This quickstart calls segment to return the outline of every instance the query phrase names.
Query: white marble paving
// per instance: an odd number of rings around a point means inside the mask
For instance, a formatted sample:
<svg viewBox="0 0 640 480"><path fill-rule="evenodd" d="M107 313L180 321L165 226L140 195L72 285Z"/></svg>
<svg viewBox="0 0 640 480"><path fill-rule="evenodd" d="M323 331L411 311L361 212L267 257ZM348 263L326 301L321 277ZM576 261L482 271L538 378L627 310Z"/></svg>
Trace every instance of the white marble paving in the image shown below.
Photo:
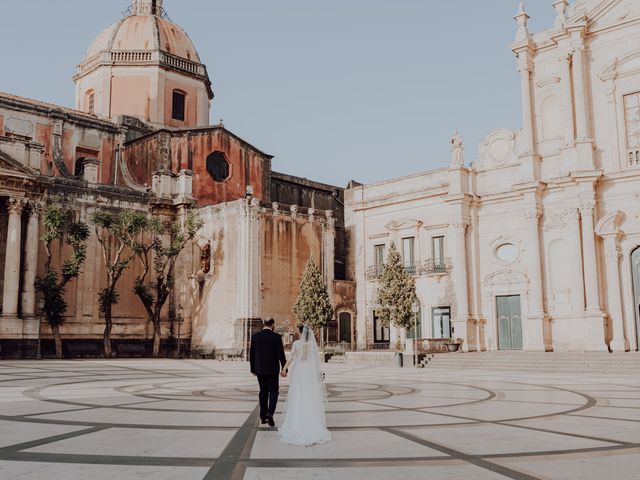
<svg viewBox="0 0 640 480"><path fill-rule="evenodd" d="M146 360L0 362L0 480L79 479L170 479L191 480L232 478L254 480L291 480L500 479L601 479L630 478L630 472L640 471L640 382L632 375L571 374L432 369L349 368L343 365L326 365L328 394L327 419L334 438L329 444L305 448L280 445L275 430L259 425L255 418L258 385L245 364L238 362ZM280 421L287 394L288 381L283 381L276 423ZM216 468L228 471L221 477L211 477Z"/></svg>

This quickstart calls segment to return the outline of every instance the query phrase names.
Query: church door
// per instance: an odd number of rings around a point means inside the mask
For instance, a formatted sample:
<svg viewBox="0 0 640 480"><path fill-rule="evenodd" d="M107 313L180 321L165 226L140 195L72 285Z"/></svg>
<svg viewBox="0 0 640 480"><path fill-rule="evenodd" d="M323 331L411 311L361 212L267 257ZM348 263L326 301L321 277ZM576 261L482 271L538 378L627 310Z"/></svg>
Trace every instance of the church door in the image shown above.
<svg viewBox="0 0 640 480"><path fill-rule="evenodd" d="M341 312L339 315L339 342L344 343L351 343L351 314L347 312Z"/></svg>
<svg viewBox="0 0 640 480"><path fill-rule="evenodd" d="M522 325L520 299L520 295L514 295L510 296L496 296L497 310L498 332L498 348L501 350L521 350L523 345L522 332Z"/></svg>

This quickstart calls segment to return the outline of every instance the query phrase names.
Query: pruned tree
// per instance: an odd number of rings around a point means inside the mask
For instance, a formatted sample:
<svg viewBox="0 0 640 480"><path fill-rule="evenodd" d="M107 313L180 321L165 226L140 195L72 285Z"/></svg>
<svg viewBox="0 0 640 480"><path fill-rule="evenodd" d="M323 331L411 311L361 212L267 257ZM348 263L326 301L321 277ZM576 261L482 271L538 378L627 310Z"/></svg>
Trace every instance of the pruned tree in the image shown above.
<svg viewBox="0 0 640 480"><path fill-rule="evenodd" d="M156 216L145 216L141 224L141 229L129 234L128 241L141 266L141 272L136 276L134 291L144 306L148 319L153 325L153 358L159 357L161 334L161 312L175 284L174 274L176 261L178 257L188 243L192 241L203 223L194 211L190 210L177 221L166 221ZM148 278L153 271L153 279Z"/></svg>
<svg viewBox="0 0 640 480"><path fill-rule="evenodd" d="M333 308L328 290L325 282L320 271L313 258L311 256L305 267L303 278L301 282L299 295L292 309L292 311L299 324L305 324L315 330L317 330L327 325L329 321L333 318Z"/></svg>
<svg viewBox="0 0 640 480"><path fill-rule="evenodd" d="M45 232L41 238L45 248L46 256L43 275L37 276L34 285L37 291L43 294L44 303L43 308L44 315L53 332L57 359L63 357L60 327L64 322L68 305L64 298L65 288L70 281L78 277L86 258L86 241L89 235L89 229L86 223L73 221L71 212L55 205L49 205L44 209L43 220ZM55 240L63 241L63 237L65 243L71 247L71 257L64 261L59 272L52 266L52 245Z"/></svg>
<svg viewBox="0 0 640 480"><path fill-rule="evenodd" d="M392 325L403 328L409 331L413 328L413 306L417 301L415 280L405 269L400 255L393 241L390 246L388 257L378 278L377 298L376 302L379 306L376 312L382 324L386 326Z"/></svg>
<svg viewBox="0 0 640 480"><path fill-rule="evenodd" d="M143 232L147 222L145 213L126 210L111 212L103 210L96 210L91 214L90 219L94 226L96 236L101 247L103 263L105 267L106 286L98 292L98 299L100 310L104 315L105 327L103 334L103 343L104 355L108 358L112 357L111 333L113 328L112 315L113 306L117 304L120 297L117 287L118 282L126 269L135 257L134 246L131 241Z"/></svg>

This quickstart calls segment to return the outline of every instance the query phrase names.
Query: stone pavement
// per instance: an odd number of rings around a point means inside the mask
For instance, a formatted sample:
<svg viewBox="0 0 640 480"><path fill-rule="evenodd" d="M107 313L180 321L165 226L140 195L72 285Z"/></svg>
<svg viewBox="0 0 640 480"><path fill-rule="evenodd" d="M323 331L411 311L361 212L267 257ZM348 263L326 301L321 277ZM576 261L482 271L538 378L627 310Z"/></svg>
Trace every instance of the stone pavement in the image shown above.
<svg viewBox="0 0 640 480"><path fill-rule="evenodd" d="M630 374L615 375L502 372L483 370L358 368L341 365L326 365L326 381L329 391L328 420L334 439L330 444L309 448L280 446L275 430L258 426L256 406L257 385L244 364L209 361L136 360L98 361L0 362L0 479L149 479L345 480L430 479L597 479L640 478L640 377Z"/></svg>

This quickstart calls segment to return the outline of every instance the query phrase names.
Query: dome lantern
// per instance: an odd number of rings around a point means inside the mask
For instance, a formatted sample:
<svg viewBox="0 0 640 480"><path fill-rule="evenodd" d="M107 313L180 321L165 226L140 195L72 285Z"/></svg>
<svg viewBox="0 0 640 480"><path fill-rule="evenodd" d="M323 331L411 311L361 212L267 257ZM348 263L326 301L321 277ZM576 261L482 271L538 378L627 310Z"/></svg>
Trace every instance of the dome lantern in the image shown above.
<svg viewBox="0 0 640 480"><path fill-rule="evenodd" d="M133 15L157 15L161 16L163 11L162 0L132 0L131 11Z"/></svg>

